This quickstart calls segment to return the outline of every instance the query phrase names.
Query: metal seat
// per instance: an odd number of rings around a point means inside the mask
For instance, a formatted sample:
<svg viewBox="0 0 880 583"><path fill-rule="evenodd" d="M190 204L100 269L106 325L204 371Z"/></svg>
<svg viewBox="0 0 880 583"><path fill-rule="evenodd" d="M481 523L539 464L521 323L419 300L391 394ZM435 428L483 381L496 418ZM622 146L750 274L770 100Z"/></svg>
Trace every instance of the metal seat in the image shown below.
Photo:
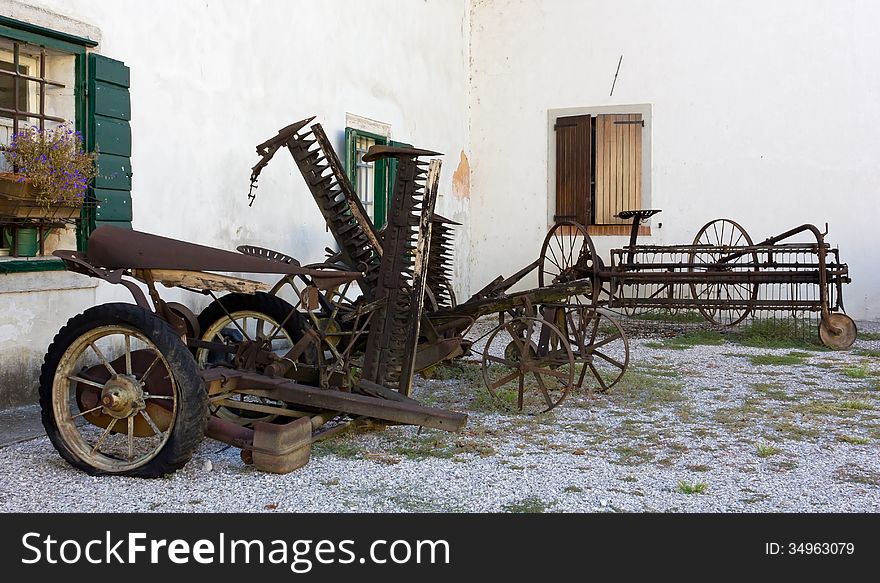
<svg viewBox="0 0 880 583"><path fill-rule="evenodd" d="M395 157L439 156L441 153L433 151L421 149L379 145L374 145L369 148L367 152L363 157L363 162L369 162L384 158Z"/></svg>
<svg viewBox="0 0 880 583"><path fill-rule="evenodd" d="M614 215L616 217L623 220L627 220L636 217L641 221L663 211L656 209L637 209L635 210L627 210L621 211Z"/></svg>

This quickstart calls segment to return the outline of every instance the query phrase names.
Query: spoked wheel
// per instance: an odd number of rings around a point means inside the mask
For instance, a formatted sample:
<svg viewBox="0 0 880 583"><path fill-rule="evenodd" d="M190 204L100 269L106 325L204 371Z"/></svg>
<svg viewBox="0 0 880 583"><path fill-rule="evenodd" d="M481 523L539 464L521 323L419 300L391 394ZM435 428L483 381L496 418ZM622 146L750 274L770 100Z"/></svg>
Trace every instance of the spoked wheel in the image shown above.
<svg viewBox="0 0 880 583"><path fill-rule="evenodd" d="M67 462L91 474L110 474L143 477L158 477L175 471L186 464L203 438L208 416L206 390L190 352L167 323L148 311L130 304L107 304L92 308L73 318L62 328L49 348L41 372L39 389L43 424L52 443Z"/></svg>
<svg viewBox="0 0 880 583"><path fill-rule="evenodd" d="M707 274L707 283L690 283L691 295L697 304L697 308L706 319L715 324L731 326L740 322L750 314L758 295L758 284L732 281L709 281L708 277L715 273L728 273L758 271L758 257L756 252L738 252L738 248L753 246L752 239L741 225L729 219L717 219L706 224L698 233L693 242L693 246L705 246L705 249L694 249L690 254L689 261L691 265L689 271Z"/></svg>
<svg viewBox="0 0 880 583"><path fill-rule="evenodd" d="M629 362L629 346L627 337L623 329L617 321L604 311L580 306L557 308L556 321L569 342L578 374L576 386L581 387L587 382L592 382L598 391L605 392L616 384L623 377ZM591 374L592 380L588 380L587 373Z"/></svg>
<svg viewBox="0 0 880 583"><path fill-rule="evenodd" d="M542 246L538 274L538 286L542 287L587 279L588 283L584 287L583 293L570 297L568 302L583 305L594 305L601 292L601 283L598 279L598 273L601 262L596 253L593 243L584 226L574 221L562 221L553 226L546 236Z"/></svg>
<svg viewBox="0 0 880 583"><path fill-rule="evenodd" d="M288 303L280 298L265 293L247 294L232 293L222 297L203 310L198 318L202 332L200 340L216 344L216 348L199 347L194 352L196 362L200 368L218 364L235 368L251 368L259 373L268 363L258 357L252 362L247 362L240 357L236 358L238 347L245 342L257 343L261 351L283 358L303 335L304 317ZM212 407L212 414L245 426L258 422L271 422L278 415L237 408L230 405ZM238 394L235 398L248 402L278 407L286 407L285 403L260 397ZM304 360L314 363L316 358L315 348L303 355Z"/></svg>
<svg viewBox="0 0 880 583"><path fill-rule="evenodd" d="M534 415L551 410L563 401L572 385L574 374L573 355L568 343L558 328L549 322L535 317L520 317L502 323L492 331L485 347L482 360L482 371L485 384L499 408L509 411Z"/></svg>

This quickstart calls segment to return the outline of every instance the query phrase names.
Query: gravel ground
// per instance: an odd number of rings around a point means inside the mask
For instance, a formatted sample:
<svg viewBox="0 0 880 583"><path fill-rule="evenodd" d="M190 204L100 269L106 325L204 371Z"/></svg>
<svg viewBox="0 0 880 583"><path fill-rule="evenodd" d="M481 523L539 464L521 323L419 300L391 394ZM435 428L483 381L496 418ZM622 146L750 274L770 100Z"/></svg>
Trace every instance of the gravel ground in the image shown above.
<svg viewBox="0 0 880 583"><path fill-rule="evenodd" d="M861 322L860 332L869 332L848 351L751 348L727 341L713 345L678 345L663 336L632 338L630 368L624 380L607 394L574 393L557 409L541 416L525 417L491 411L485 389L476 382L477 366L473 362L437 370L433 379L417 379L416 397L430 404L466 410L471 417L461 434L402 427L338 437L315 445L309 465L288 475L263 474L242 463L238 451L207 439L186 468L165 479L93 478L65 464L45 437L9 446L0 454L0 511L162 512L166 511L425 512L875 512L880 511L880 323Z"/></svg>

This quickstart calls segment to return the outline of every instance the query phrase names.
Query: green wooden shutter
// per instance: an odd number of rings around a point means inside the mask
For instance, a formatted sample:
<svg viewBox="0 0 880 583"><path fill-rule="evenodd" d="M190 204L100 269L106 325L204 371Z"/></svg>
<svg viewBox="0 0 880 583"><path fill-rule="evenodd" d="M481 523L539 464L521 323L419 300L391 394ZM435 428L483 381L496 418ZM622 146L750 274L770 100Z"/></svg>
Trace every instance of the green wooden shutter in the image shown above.
<svg viewBox="0 0 880 583"><path fill-rule="evenodd" d="M91 151L97 151L98 173L92 193L98 202L90 225L92 229L105 224L130 228L132 219L131 188L132 171L130 161L132 141L130 122L131 114L129 68L121 62L96 54L89 54L88 59L88 103L89 119L88 144Z"/></svg>

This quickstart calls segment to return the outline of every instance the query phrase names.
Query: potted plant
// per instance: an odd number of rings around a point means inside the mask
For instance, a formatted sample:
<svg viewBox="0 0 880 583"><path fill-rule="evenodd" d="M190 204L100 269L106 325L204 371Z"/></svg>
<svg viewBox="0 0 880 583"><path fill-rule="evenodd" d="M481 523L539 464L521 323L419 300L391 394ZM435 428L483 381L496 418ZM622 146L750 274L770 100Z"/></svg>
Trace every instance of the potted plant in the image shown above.
<svg viewBox="0 0 880 583"><path fill-rule="evenodd" d="M89 185L96 174L95 155L84 151L81 133L73 130L68 124L62 124L57 127L42 129L32 126L23 129L14 135L12 140L5 148L3 154L14 172L0 173L0 217L60 220L78 217Z"/></svg>

